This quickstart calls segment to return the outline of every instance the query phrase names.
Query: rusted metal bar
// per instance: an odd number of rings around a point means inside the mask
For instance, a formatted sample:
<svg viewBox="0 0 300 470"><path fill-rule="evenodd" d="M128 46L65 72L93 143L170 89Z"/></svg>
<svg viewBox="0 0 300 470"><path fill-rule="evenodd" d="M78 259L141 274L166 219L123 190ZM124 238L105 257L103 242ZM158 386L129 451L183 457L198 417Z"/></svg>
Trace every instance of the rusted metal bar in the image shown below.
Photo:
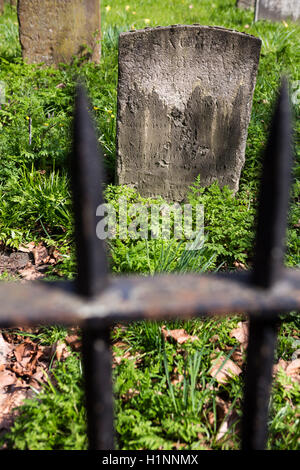
<svg viewBox="0 0 300 470"><path fill-rule="evenodd" d="M104 175L102 166L103 156L98 143L85 91L82 85L78 85L75 102L74 131L74 149L71 162L75 223L75 230L77 253L77 266L78 272L76 284L76 291L87 300L97 295L107 286L107 261L103 241L97 238L96 231L97 220L96 215L98 205L103 203L102 190ZM113 420L112 381L111 376L112 372L110 338L110 331L108 326L91 325L91 318L84 323L82 334L82 349L84 372L89 448L94 450L113 449Z"/></svg>
<svg viewBox="0 0 300 470"><path fill-rule="evenodd" d="M229 313L245 313L254 318L273 318L275 314L300 311L300 269L286 269L281 280L276 283L272 288L267 290L251 285L251 275L246 272L227 274L223 273L209 274L159 275L151 277L135 276L122 276L110 277L106 289L96 297L89 299L83 298L76 293L75 284L71 282L44 282L10 283L6 282L0 283L0 327L24 325L58 324L83 326L85 321L90 318L101 328L104 323L112 323L116 321L159 320L178 318L178 314L182 319L196 317L225 315Z"/></svg>
<svg viewBox="0 0 300 470"><path fill-rule="evenodd" d="M256 253L252 277L253 284L260 288L269 289L275 286L282 277L284 269L285 238L290 192L292 161L290 108L287 81L283 79L273 118L267 146L264 158L260 192L258 219L258 225L256 235ZM248 349L244 399L242 447L246 450L261 450L265 448L267 439L267 426L275 348L276 344L278 317L275 311L272 319L260 318L251 318L249 330L249 345Z"/></svg>

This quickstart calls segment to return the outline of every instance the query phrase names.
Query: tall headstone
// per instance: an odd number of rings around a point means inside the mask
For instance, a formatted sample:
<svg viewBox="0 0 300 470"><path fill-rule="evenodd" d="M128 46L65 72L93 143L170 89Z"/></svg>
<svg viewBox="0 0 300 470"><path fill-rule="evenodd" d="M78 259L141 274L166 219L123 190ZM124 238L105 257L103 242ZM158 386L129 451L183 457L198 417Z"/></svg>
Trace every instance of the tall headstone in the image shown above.
<svg viewBox="0 0 300 470"><path fill-rule="evenodd" d="M255 0L237 0L237 7L240 8L246 9L250 8L254 8L255 6Z"/></svg>
<svg viewBox="0 0 300 470"><path fill-rule="evenodd" d="M56 65L61 62L69 63L74 55L82 54L85 44L91 50L90 59L96 62L100 60L100 0L18 0L18 11L20 38L22 49L23 58L29 63L39 63L43 62L47 65Z"/></svg>
<svg viewBox="0 0 300 470"><path fill-rule="evenodd" d="M119 39L119 70L117 136L117 183L134 186L144 196L161 195L169 201L180 201L184 199L187 189L200 173L201 185L206 186L217 180L221 186L227 185L236 192L239 186L239 178L245 159L245 148L261 45L260 39L246 34L224 28L195 25L175 25L168 27L160 27L121 33Z"/></svg>
<svg viewBox="0 0 300 470"><path fill-rule="evenodd" d="M275 21L280 21L284 19L290 19L294 21L300 21L300 0L257 0L256 9L256 19L269 19Z"/></svg>

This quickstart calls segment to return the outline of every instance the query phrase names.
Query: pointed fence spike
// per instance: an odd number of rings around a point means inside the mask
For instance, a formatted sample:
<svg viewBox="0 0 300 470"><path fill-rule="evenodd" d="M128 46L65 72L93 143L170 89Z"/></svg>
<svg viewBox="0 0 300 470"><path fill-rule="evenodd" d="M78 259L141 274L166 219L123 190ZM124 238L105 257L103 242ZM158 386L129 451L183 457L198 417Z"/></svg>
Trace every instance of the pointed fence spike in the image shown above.
<svg viewBox="0 0 300 470"><path fill-rule="evenodd" d="M102 187L104 180L104 172L102 167L103 155L99 144L91 115L89 103L83 85L78 84L76 91L74 125L74 136L73 153L71 161L71 176L74 207L75 229L78 274L77 279L77 291L80 295L91 297L99 294L106 284L107 270L107 260L103 241L97 238L96 231L96 226L99 221L96 216L97 207L103 203Z"/></svg>
<svg viewBox="0 0 300 470"><path fill-rule="evenodd" d="M292 166L292 137L291 116L287 80L283 77L272 122L264 158L261 181L258 216L258 222L256 238L256 246L252 280L253 284L269 289L281 276L284 264L285 240L290 193Z"/></svg>
<svg viewBox="0 0 300 470"><path fill-rule="evenodd" d="M71 168L74 210L78 273L77 278L77 294L90 298L100 294L107 284L107 261L103 241L98 238L96 233L97 219L96 214L98 206L103 203L102 187L104 180L104 174L102 166L103 155L98 142L88 100L83 86L79 83L76 90L74 128L74 144ZM97 450L113 448L113 397L111 369L110 325L104 325L96 327L87 320L82 332L82 347L84 371L86 405L87 417L87 430L90 449Z"/></svg>
<svg viewBox="0 0 300 470"><path fill-rule="evenodd" d="M260 193L255 258L252 279L253 284L262 288L270 288L281 278L284 267L285 240L290 191L292 167L292 138L290 108L288 92L288 82L283 78L272 122L263 164ZM278 317L275 313L268 319L259 317L250 319L249 326L249 342L247 356L246 376L244 386L244 396L242 430L242 450L261 450L265 449L267 442L268 417L273 368L278 326Z"/></svg>

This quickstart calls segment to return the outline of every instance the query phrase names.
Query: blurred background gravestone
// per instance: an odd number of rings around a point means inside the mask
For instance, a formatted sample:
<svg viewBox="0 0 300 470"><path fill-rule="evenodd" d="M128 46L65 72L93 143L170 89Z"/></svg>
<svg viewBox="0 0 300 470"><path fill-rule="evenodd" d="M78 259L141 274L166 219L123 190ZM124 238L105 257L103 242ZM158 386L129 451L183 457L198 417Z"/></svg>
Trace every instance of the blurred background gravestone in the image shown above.
<svg viewBox="0 0 300 470"><path fill-rule="evenodd" d="M280 21L284 19L288 20L289 19L296 21L300 19L300 0L257 0L256 9L256 19L267 19L275 21Z"/></svg>
<svg viewBox="0 0 300 470"><path fill-rule="evenodd" d="M255 0L237 0L237 7L240 8L246 9L249 8L254 8L255 6Z"/></svg>
<svg viewBox="0 0 300 470"><path fill-rule="evenodd" d="M43 62L47 65L56 65L61 62L65 63L69 63L74 55L86 56L95 62L99 62L100 58L100 0L18 0L18 13L20 37L23 58L29 63L38 63Z"/></svg>
<svg viewBox="0 0 300 470"><path fill-rule="evenodd" d="M16 7L17 5L17 0L0 0L0 14L2 14L4 10L4 5L6 4L10 4L12 6Z"/></svg>
<svg viewBox="0 0 300 470"><path fill-rule="evenodd" d="M160 195L171 201L183 201L188 188L200 173L202 186L207 186L217 180L221 186L227 185L236 192L239 186L240 173L245 160L245 147L258 65L261 41L253 36L219 27L175 25L121 33L119 40L119 65L117 143L117 183L132 185L144 196Z"/></svg>

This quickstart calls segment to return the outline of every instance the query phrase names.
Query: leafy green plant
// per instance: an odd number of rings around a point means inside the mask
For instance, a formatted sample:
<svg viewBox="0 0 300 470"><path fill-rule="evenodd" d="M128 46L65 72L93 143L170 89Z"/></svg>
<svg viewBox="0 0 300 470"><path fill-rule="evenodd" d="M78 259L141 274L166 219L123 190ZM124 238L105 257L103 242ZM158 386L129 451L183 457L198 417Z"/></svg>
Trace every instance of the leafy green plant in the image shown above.
<svg viewBox="0 0 300 470"><path fill-rule="evenodd" d="M11 430L11 434L6 437L5 441L8 448L17 448L21 450L58 450L63 449L67 450L76 449L80 450L87 448L86 432L86 419L83 396L83 383L81 363L77 355L74 354L67 358L65 362L61 363L53 370L48 378L48 383L35 399L27 400L20 409L21 414Z"/></svg>

